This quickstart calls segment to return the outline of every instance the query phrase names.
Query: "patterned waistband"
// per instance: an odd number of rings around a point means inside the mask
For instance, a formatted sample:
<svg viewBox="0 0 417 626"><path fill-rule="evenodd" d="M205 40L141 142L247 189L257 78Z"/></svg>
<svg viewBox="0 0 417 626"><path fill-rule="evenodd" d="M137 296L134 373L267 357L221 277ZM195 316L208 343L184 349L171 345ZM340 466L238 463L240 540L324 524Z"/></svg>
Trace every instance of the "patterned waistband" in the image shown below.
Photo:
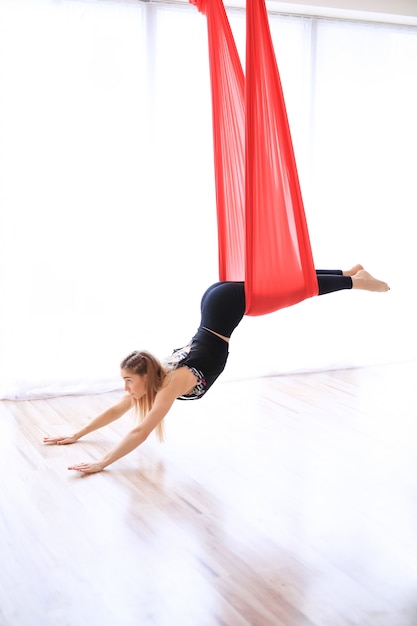
<svg viewBox="0 0 417 626"><path fill-rule="evenodd" d="M178 397L178 399L183 400L192 400L197 399L203 396L207 389L207 383L201 371L200 371L193 367L185 365L196 377L197 381L196 385L193 389L189 394Z"/></svg>

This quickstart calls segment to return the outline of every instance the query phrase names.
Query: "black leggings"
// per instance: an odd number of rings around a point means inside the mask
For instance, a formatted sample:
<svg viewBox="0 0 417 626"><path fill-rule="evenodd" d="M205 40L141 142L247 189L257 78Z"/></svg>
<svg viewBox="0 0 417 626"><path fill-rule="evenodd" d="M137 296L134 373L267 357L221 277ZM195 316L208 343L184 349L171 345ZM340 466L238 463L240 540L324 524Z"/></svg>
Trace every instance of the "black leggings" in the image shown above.
<svg viewBox="0 0 417 626"><path fill-rule="evenodd" d="M215 283L208 288L204 294L201 301L201 319L200 326L218 333L224 336L229 337L240 322L244 315L246 307L245 297L244 282L223 281ZM348 276L343 276L342 270L316 270L319 290L317 295L321 295L341 290L352 288L352 279Z"/></svg>

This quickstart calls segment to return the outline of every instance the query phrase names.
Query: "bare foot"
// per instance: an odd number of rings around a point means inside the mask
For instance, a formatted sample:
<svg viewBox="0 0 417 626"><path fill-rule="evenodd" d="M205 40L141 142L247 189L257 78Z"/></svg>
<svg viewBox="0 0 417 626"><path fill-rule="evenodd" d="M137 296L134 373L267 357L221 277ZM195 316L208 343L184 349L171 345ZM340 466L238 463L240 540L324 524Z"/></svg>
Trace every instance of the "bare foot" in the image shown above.
<svg viewBox="0 0 417 626"><path fill-rule="evenodd" d="M352 277L352 289L359 289L376 292L387 292L390 288L386 283L375 278L363 269L355 273Z"/></svg>
<svg viewBox="0 0 417 626"><path fill-rule="evenodd" d="M343 275L352 277L360 271L364 269L362 265L358 264L357 264L350 269L345 271L343 271Z"/></svg>

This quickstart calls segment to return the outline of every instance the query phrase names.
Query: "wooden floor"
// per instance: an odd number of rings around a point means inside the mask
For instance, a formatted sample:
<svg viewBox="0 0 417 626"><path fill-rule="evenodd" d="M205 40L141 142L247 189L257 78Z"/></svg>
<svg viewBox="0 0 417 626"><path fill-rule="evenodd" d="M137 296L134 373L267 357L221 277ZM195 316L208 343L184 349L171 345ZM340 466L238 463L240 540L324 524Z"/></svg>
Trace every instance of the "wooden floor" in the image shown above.
<svg viewBox="0 0 417 626"><path fill-rule="evenodd" d="M219 383L201 402L177 402L167 424L167 443L160 445L153 437L140 448L101 473L84 477L66 469L70 463L95 458L121 437L134 421L131 415L69 447L42 445L43 434L68 434L121 395L117 393L85 397L63 397L41 401L0 402L0 626L417 626L417 362L362 369Z"/></svg>

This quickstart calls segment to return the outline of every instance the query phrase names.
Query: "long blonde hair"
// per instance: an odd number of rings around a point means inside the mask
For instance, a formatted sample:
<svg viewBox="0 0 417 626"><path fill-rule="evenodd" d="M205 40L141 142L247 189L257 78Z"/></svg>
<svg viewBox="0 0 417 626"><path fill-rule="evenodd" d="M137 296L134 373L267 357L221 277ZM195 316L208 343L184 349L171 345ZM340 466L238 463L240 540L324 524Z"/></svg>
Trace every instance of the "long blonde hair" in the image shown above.
<svg viewBox="0 0 417 626"><path fill-rule="evenodd" d="M154 403L157 392L162 388L168 370L162 366L161 362L149 352L143 351L135 351L128 355L122 362L120 367L140 376L147 374L146 391L144 395L139 399L133 399L136 406L136 411L142 421L152 407ZM156 432L158 439L162 442L164 439L163 419L156 427Z"/></svg>

